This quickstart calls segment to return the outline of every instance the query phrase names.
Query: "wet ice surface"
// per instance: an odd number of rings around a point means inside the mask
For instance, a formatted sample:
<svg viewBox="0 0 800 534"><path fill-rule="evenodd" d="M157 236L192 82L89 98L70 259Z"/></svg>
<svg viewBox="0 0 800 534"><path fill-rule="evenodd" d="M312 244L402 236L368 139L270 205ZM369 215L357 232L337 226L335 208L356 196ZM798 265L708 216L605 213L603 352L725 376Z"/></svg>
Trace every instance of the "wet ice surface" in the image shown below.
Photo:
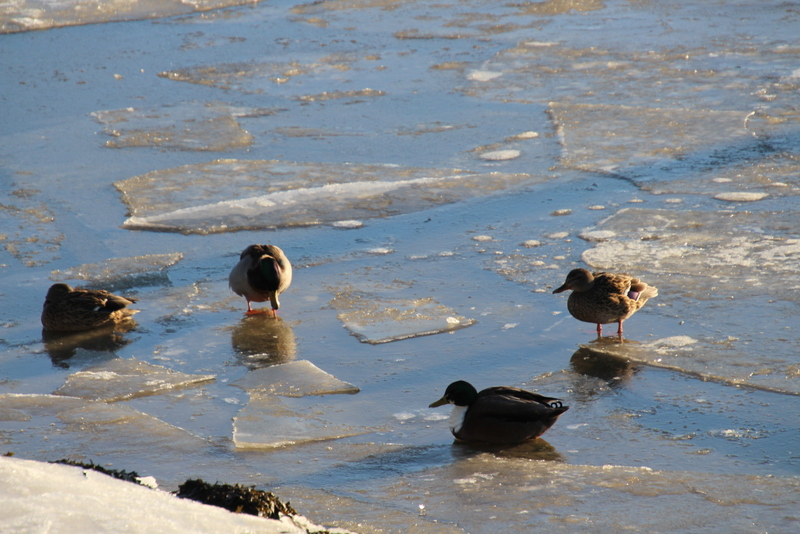
<svg viewBox="0 0 800 534"><path fill-rule="evenodd" d="M344 382L325 372L307 360L302 360L249 371L243 378L230 383L251 393L258 392L291 397L300 397L310 395L324 395L340 393L356 394L360 390L354 385Z"/></svg>
<svg viewBox="0 0 800 534"><path fill-rule="evenodd" d="M250 146L254 137L241 127L236 119L242 117L249 117L270 115L275 112L268 110L237 108L216 102L201 104L196 102L164 107L157 110L140 110L133 108L95 112L91 115L101 124L105 125L103 133L112 138L104 143L104 147L113 148L136 147L150 147L202 151L218 151Z"/></svg>
<svg viewBox="0 0 800 534"><path fill-rule="evenodd" d="M115 359L102 364L84 369L67 377L66 384L56 390L54 394L111 402L126 400L134 397L152 395L187 387L195 387L215 379L214 375L188 375L144 362L124 359Z"/></svg>
<svg viewBox="0 0 800 534"><path fill-rule="evenodd" d="M475 321L459 315L452 309L437 302L431 298L411 299L390 298L374 293L352 289L335 292L332 307L338 311L337 315L346 329L362 342L372 344L377 344L441 333L450 332L473 325Z"/></svg>
<svg viewBox="0 0 800 534"><path fill-rule="evenodd" d="M458 5L368 0L284 5L269 3L146 22L112 23L7 35L0 134L6 147L0 181L0 438L9 453L42 460L70 457L156 476L167 490L191 476L271 489L312 518L359 532L484 532L755 531L794 532L797 521L798 432L797 277L800 248L796 222L798 121L798 13L784 2L660 3L585 0L506 3L472 0ZM513 385L563 399L571 410L537 443L502 451L453 444L445 412L426 408L457 378L478 386ZM550 294L574 267L631 272L659 288L659 295L625 323L625 344L568 315L565 295ZM44 294L54 281L112 289L138 298L136 321L111 330L70 336L43 335L39 321ZM249 243L278 243L296 266L294 284L282 295L279 318L244 316L244 300L229 291L226 276ZM90 22L74 12L67 23L53 6L24 23L27 28ZM163 3L152 11L157 17L176 13ZM17 16L0 10L2 25Z"/></svg>
<svg viewBox="0 0 800 534"><path fill-rule="evenodd" d="M133 215L123 223L126 228L201 234L333 223L360 218L383 217L421 210L433 206L484 195L517 185L538 181L526 174L491 173L481 174L451 170L408 168L386 165L341 165L271 161L217 160L203 164L156 171L115 183Z"/></svg>

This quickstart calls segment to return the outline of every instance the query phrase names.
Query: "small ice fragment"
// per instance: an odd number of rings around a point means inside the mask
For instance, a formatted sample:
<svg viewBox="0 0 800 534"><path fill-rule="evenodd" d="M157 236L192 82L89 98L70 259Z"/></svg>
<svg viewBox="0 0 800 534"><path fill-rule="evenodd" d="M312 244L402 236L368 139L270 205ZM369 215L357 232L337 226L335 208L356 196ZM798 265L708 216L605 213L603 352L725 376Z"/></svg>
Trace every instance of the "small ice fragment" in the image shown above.
<svg viewBox="0 0 800 534"><path fill-rule="evenodd" d="M545 237L547 237L551 239L563 239L569 236L569 232L552 232L554 233L545 234Z"/></svg>
<svg viewBox="0 0 800 534"><path fill-rule="evenodd" d="M595 230L591 231L586 231L579 234L580 238L590 242L598 242L607 241L612 238L616 237L616 233L612 231L604 230Z"/></svg>
<svg viewBox="0 0 800 534"><path fill-rule="evenodd" d="M415 418L416 416L415 414L408 412L403 412L399 413L396 413L392 416L401 421L406 421Z"/></svg>
<svg viewBox="0 0 800 534"><path fill-rule="evenodd" d="M390 254L394 252L394 249L383 247L378 247L370 249L367 252L371 254L378 255L385 255Z"/></svg>
<svg viewBox="0 0 800 534"><path fill-rule="evenodd" d="M728 183L732 181L732 179L731 178L717 177L718 178L714 178L712 181L716 183Z"/></svg>
<svg viewBox="0 0 800 534"><path fill-rule="evenodd" d="M467 79L471 81L476 81L483 82L490 81L503 75L499 72L487 71L481 71L478 70L470 72L467 76Z"/></svg>
<svg viewBox="0 0 800 534"><path fill-rule="evenodd" d="M361 221L357 220L344 220L340 221L337 221L332 224L333 227L341 229L356 229L361 227L365 224Z"/></svg>
<svg viewBox="0 0 800 534"><path fill-rule="evenodd" d="M714 196L715 199L733 202L749 202L761 200L769 196L769 193L753 192L727 192L723 193L720 193Z"/></svg>
<svg viewBox="0 0 800 534"><path fill-rule="evenodd" d="M482 153L479 157L482 159L490 161L500 161L514 159L520 156L520 150L506 149L508 150L501 150Z"/></svg>
<svg viewBox="0 0 800 534"><path fill-rule="evenodd" d="M139 484L146 486L153 489L157 489L158 487L157 480L152 476L147 476L143 477L139 477L136 479Z"/></svg>
<svg viewBox="0 0 800 534"><path fill-rule="evenodd" d="M602 205L594 205L590 206L586 209L593 210L602 210L606 209L606 207Z"/></svg>
<svg viewBox="0 0 800 534"><path fill-rule="evenodd" d="M163 367L132 359L118 358L83 370L68 376L66 383L55 391L54 395L59 395L111 402L164 393L180 388L197 386L215 379L215 375L191 375L178 372Z"/></svg>
<svg viewBox="0 0 800 534"><path fill-rule="evenodd" d="M477 235L479 236L474 236L472 239L476 241L481 242L491 241L494 239L490 236L486 235Z"/></svg>
<svg viewBox="0 0 800 534"><path fill-rule="evenodd" d="M554 216L564 216L569 215L572 213L572 209L559 209L554 211L549 215Z"/></svg>
<svg viewBox="0 0 800 534"><path fill-rule="evenodd" d="M450 316L446 318L446 322L450 325L454 325L462 323L461 322L458 318Z"/></svg>
<svg viewBox="0 0 800 534"><path fill-rule="evenodd" d="M292 362L251 370L241 378L230 383L249 392L256 392L293 397L299 397L311 395L322 395L342 393L349 394L354 394L360 391L358 387L340 380L320 369L308 360L300 360Z"/></svg>
<svg viewBox="0 0 800 534"><path fill-rule="evenodd" d="M502 330L507 330L512 329L518 326L520 324L518 323L506 323L502 328Z"/></svg>
<svg viewBox="0 0 800 534"><path fill-rule="evenodd" d="M670 198L665 200L665 203L676 204L682 203L683 201L683 199L677 198Z"/></svg>
<svg viewBox="0 0 800 534"><path fill-rule="evenodd" d="M473 477L469 477L467 478L455 479L453 482L456 484L473 484L477 483L477 479Z"/></svg>
<svg viewBox="0 0 800 534"><path fill-rule="evenodd" d="M528 248L531 248L541 246L541 242L537 240L527 240L521 243L520 242L520 246Z"/></svg>
<svg viewBox="0 0 800 534"><path fill-rule="evenodd" d="M566 258L566 256L560 255L553 257L553 260L560 261L565 260Z"/></svg>
<svg viewBox="0 0 800 534"><path fill-rule="evenodd" d="M284 404L280 397L251 393L250 403L234 417L233 430L233 440L236 447L244 449L268 449L287 446L300 443L339 439L345 437L359 435L371 432L370 428L337 424L318 418L318 409L313 406L297 412Z"/></svg>

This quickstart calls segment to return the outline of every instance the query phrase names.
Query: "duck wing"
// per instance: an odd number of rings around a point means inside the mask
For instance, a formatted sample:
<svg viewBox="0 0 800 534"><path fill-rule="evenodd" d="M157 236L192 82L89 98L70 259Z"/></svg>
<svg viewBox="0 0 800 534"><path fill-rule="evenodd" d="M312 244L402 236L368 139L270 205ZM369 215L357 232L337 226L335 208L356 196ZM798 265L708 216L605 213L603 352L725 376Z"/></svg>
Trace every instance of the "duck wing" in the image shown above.
<svg viewBox="0 0 800 534"><path fill-rule="evenodd" d="M525 421L538 420L560 414L567 410L559 399L544 396L517 388L507 387L494 387L481 391L476 399L470 406L469 415L473 417L488 417L508 421Z"/></svg>

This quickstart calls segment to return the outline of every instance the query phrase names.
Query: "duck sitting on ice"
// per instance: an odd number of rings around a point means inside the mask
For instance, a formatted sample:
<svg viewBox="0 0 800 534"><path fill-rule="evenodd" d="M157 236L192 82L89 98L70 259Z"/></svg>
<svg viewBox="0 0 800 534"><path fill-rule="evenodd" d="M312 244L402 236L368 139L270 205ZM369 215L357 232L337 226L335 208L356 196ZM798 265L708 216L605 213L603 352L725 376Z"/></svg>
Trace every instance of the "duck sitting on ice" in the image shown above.
<svg viewBox="0 0 800 534"><path fill-rule="evenodd" d="M64 283L56 283L49 288L45 300L41 317L41 321L45 329L56 332L76 332L94 329L124 321L139 311L127 307L138 300L134 298L117 296L105 290L75 289Z"/></svg>

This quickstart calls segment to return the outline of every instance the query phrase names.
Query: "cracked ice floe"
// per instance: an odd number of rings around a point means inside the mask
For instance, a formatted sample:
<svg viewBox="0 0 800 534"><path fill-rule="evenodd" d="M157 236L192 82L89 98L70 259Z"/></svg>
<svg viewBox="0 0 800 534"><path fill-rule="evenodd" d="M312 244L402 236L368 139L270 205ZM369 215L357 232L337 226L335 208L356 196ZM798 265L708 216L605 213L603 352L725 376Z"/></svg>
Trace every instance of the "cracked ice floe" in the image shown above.
<svg viewBox="0 0 800 534"><path fill-rule="evenodd" d="M101 262L81 265L64 270L52 270L50 279L57 282L72 280L82 280L91 282L91 285L101 286L106 289L118 289L131 287L135 285L161 285L167 280L164 270L180 261L183 257L183 253L167 253L109 259Z"/></svg>
<svg viewBox="0 0 800 534"><path fill-rule="evenodd" d="M122 358L111 360L102 364L85 369L68 376L65 384L53 393L59 395L112 402L165 393L178 389L202 385L215 379L215 375L191 375L173 371L161 366L152 365L145 362Z"/></svg>
<svg viewBox="0 0 800 534"><path fill-rule="evenodd" d="M374 431L368 428L341 424L327 421L319 417L319 411L313 407L300 407L290 408L278 396L261 394L254 391L250 393L250 403L233 418L233 440L236 447L245 449L274 448L308 442L332 440L368 433Z"/></svg>
<svg viewBox="0 0 800 534"><path fill-rule="evenodd" d="M62 458L67 450L79 451L83 458L116 455L120 458L130 457L131 451L139 451L146 456L155 455L161 462L166 457L172 457L179 462L207 448L208 442L184 430L122 404L114 404L58 395L24 394L2 394L0 398L0 421L4 421L3 429L7 447L13 447L32 442L29 449L46 451L42 456L50 458ZM12 428L18 431L7 432Z"/></svg>
<svg viewBox="0 0 800 534"><path fill-rule="evenodd" d="M115 183L128 207L131 217L123 223L125 228L200 234L294 226L304 226L397 215L489 194L515 186L544 180L525 174L489 173L480 174L454 169L407 168L391 165L359 165L304 163L254 160L217 160L211 162L152 172Z"/></svg>
<svg viewBox="0 0 800 534"><path fill-rule="evenodd" d="M377 294L351 289L345 289L334 294L332 306L339 311L338 316L346 329L363 343L379 344L422 336L453 331L473 325L476 321L459 315L452 309L430 298L405 299L385 297Z"/></svg>
<svg viewBox="0 0 800 534"><path fill-rule="evenodd" d="M687 159L701 161L720 157L733 146L755 145L752 136L744 127L746 112L634 107L625 105L550 103L549 111L558 131L563 148L561 163L568 167L584 170L625 174L643 180L651 176L653 167L686 167L690 163L679 161Z"/></svg>
<svg viewBox="0 0 800 534"><path fill-rule="evenodd" d="M692 48L681 43L673 48L656 44L635 50L615 49L613 42L605 46L571 47L566 43L541 43L533 41L523 41L515 46L503 50L481 65L481 72L493 73L492 77L474 76L472 71L467 71L467 94L499 101L547 103L555 93L565 100L590 104L620 104L650 107L709 109L766 109L770 114L777 104L787 109L793 108L797 85L795 78L779 78L775 73L790 72L797 67L795 51L766 47L755 48L741 43L721 41L713 47ZM540 6L549 2L528 2L527 6ZM563 5L574 2L557 2Z"/></svg>
<svg viewBox="0 0 800 534"><path fill-rule="evenodd" d="M291 362L253 370L231 384L252 393L257 393L295 397L336 394L354 394L360 391L358 387L340 380L319 368L309 361L305 360Z"/></svg>
<svg viewBox="0 0 800 534"><path fill-rule="evenodd" d="M620 362L644 364L677 372L702 379L715 381L737 386L744 386L782 393L800 395L800 367L793 352L783 353L777 349L766 355L738 342L738 338L698 339L684 335L677 335L642 343L606 343L580 346L589 355L598 355L606 360L615 359Z"/></svg>
<svg viewBox="0 0 800 534"><path fill-rule="evenodd" d="M218 102L188 102L154 109L141 110L133 108L93 112L91 116L98 122L104 125L103 133L111 137L104 146L108 148L139 147L152 147L199 151L217 151L248 146L252 144L253 136L241 128L236 118L243 117L254 117L274 114L276 110L236 107Z"/></svg>
<svg viewBox="0 0 800 534"><path fill-rule="evenodd" d="M617 234L613 239L597 242L594 247L583 252L581 259L593 268L601 270L624 269L639 273L643 271L673 276L682 275L677 290L683 293L692 293L695 297L712 299L729 292L740 296L770 293L782 298L792 299L791 290L800 288L796 273L800 271L800 241L794 231L797 212L712 212L625 208L600 223L601 230ZM706 297L702 295L712 289L711 294Z"/></svg>

